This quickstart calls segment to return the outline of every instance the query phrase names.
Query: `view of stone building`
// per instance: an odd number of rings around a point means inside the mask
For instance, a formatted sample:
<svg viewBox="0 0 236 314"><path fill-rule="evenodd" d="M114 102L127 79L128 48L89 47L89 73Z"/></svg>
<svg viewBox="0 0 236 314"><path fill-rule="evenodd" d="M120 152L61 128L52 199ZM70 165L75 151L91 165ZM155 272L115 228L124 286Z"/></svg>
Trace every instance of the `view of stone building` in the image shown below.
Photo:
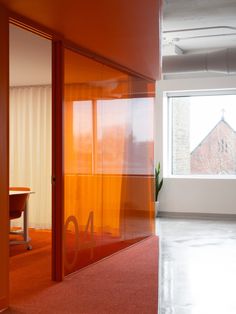
<svg viewBox="0 0 236 314"><path fill-rule="evenodd" d="M221 119L215 126L201 142L191 153L191 174L236 174L236 133L229 124L225 121L223 115Z"/></svg>
<svg viewBox="0 0 236 314"><path fill-rule="evenodd" d="M172 174L177 175L186 175L190 174L190 138L189 134L190 126L190 97L176 97L172 99L172 158Z"/></svg>

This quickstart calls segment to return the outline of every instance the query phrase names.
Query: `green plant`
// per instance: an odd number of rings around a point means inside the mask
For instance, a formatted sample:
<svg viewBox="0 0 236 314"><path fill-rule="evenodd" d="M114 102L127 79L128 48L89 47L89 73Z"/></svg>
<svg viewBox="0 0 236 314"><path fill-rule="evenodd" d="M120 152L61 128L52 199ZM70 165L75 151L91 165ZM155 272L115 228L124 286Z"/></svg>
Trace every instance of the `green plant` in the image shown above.
<svg viewBox="0 0 236 314"><path fill-rule="evenodd" d="M159 200L158 199L158 196L163 184L163 178L160 178L160 161L157 166L155 168L155 201Z"/></svg>

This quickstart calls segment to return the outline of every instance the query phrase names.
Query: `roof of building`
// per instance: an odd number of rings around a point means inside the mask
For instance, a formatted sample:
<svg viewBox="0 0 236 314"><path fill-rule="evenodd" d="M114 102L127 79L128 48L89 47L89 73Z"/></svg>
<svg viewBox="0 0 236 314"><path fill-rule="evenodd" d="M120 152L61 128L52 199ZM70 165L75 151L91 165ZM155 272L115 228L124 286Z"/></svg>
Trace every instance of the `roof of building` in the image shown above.
<svg viewBox="0 0 236 314"><path fill-rule="evenodd" d="M223 123L229 128L236 134L236 132L230 125L226 120L225 122L224 114L223 112L221 119L217 122L217 123L208 133L195 148L192 150L191 155L197 150L210 135L221 123Z"/></svg>

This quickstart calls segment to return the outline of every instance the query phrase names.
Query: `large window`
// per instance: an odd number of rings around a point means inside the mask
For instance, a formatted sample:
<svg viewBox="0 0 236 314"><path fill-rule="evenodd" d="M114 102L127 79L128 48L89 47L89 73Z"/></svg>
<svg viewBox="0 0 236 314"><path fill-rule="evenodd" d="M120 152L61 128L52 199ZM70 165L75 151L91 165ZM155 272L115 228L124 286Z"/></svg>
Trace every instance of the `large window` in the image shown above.
<svg viewBox="0 0 236 314"><path fill-rule="evenodd" d="M168 96L169 134L170 172L173 175L236 175L236 95L214 94L216 95L178 96Z"/></svg>

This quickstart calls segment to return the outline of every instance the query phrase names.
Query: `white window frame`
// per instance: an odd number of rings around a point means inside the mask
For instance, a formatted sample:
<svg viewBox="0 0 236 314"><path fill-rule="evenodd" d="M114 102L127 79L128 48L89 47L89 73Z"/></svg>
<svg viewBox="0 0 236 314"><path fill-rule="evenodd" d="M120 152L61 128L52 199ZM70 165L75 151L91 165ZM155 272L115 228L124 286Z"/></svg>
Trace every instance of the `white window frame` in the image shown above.
<svg viewBox="0 0 236 314"><path fill-rule="evenodd" d="M191 175L193 174L185 175L180 175L172 174L172 146L173 148L172 141L172 107L170 103L170 98L178 97L182 97L207 96L214 96L221 95L219 96L228 95L236 95L236 89L216 89L218 90L211 89L206 90L201 90L183 91L167 92L163 92L163 152L163 173L164 177L169 178L176 178L187 179L191 178L202 179L236 179L236 175L211 175L207 174Z"/></svg>

